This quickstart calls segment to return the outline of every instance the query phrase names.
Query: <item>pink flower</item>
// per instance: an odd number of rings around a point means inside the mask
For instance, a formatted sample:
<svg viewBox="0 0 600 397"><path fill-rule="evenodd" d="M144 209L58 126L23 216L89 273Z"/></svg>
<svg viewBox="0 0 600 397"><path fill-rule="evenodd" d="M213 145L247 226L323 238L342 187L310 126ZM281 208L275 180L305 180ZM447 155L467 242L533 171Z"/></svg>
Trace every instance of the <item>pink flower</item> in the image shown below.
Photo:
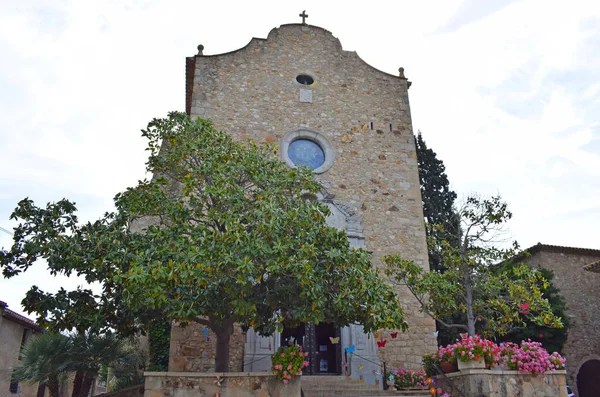
<svg viewBox="0 0 600 397"><path fill-rule="evenodd" d="M286 354L282 353L281 352L280 357L284 358L282 357L285 357L285 355Z"/></svg>
<svg viewBox="0 0 600 397"><path fill-rule="evenodd" d="M292 369L292 365L288 365L287 368L287 370L291 370Z"/></svg>
<svg viewBox="0 0 600 397"><path fill-rule="evenodd" d="M283 381L284 384L287 384L288 382L287 378L286 380L285 378Z"/></svg>
<svg viewBox="0 0 600 397"><path fill-rule="evenodd" d="M291 351L293 352L290 352L290 356L295 356L295 352Z"/></svg>

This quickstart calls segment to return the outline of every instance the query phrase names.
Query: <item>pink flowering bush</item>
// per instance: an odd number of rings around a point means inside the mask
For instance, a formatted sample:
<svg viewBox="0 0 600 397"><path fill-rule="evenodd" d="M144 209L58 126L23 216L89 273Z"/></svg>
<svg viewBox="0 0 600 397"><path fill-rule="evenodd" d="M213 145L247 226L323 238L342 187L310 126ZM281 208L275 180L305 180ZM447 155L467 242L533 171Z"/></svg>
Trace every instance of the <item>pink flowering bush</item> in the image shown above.
<svg viewBox="0 0 600 397"><path fill-rule="evenodd" d="M535 375L542 376L549 372L556 370L563 369L565 365L565 359L557 352L550 354L543 348L541 343L532 341L528 339L527 341L522 341L520 346L513 343L505 343L500 345L501 352L499 362L500 365L508 369L517 370L522 373L529 373Z"/></svg>
<svg viewBox="0 0 600 397"><path fill-rule="evenodd" d="M442 362L457 359L463 361L474 360L478 361L485 360L486 367L500 367L512 370L517 370L521 373L542 376L549 372L565 368L565 359L557 352L550 354L543 348L541 343L529 340L522 341L520 345L510 342L506 342L499 345L478 336L471 336L461 335L462 339L454 344L439 348L437 353L433 355L432 359Z"/></svg>
<svg viewBox="0 0 600 397"><path fill-rule="evenodd" d="M399 368L399 369L388 371L387 376L389 380L393 381L397 389L427 387L427 377L424 370L420 370L416 371L408 369L403 368Z"/></svg>
<svg viewBox="0 0 600 397"><path fill-rule="evenodd" d="M437 354L437 358L441 361L452 361L455 359L465 362L471 360L480 361L485 360L488 367L493 362L497 360L499 349L497 345L491 341L484 339L477 335L473 336L469 336L466 334L461 334L461 340L454 344L451 344L445 347L440 347Z"/></svg>
<svg viewBox="0 0 600 397"><path fill-rule="evenodd" d="M301 375L304 367L308 366L308 361L303 360L309 355L302 351L302 346L295 344L285 347L281 347L271 356L273 374L285 384L286 384L296 375Z"/></svg>

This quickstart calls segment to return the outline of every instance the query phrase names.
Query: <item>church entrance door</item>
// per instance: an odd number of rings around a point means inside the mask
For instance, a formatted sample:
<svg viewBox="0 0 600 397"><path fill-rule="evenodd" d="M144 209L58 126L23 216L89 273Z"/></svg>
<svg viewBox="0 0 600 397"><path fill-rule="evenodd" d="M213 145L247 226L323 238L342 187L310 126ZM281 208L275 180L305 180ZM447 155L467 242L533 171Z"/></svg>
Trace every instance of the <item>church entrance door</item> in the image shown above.
<svg viewBox="0 0 600 397"><path fill-rule="evenodd" d="M285 328L281 334L281 345L284 346L289 344L292 339L298 344L301 345L304 351L309 353L305 360L309 362L308 367L304 368L303 375L342 375L340 334L339 329L332 324L328 323L322 323L317 325L301 323L298 327L292 328ZM329 338L333 338L333 341Z"/></svg>

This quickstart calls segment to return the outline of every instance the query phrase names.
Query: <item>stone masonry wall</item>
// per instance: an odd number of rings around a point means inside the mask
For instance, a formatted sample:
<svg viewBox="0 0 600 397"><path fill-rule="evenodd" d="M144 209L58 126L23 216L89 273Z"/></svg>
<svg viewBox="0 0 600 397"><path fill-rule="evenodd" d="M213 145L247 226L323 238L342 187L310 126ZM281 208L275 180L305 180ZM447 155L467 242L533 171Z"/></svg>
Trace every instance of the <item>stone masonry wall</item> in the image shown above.
<svg viewBox="0 0 600 397"><path fill-rule="evenodd" d="M354 52L343 51L340 41L324 29L308 25L292 24L273 29L266 39L253 39L246 47L230 53L212 56L199 55L192 58L195 63L191 102L191 116L210 118L217 128L232 134L236 139L278 144L286 133L305 127L323 134L332 144L336 157L334 165L326 172L318 176L330 193L335 194L336 199L358 211L362 221L367 249L373 252L374 266L381 266L380 256L397 252L428 269L428 262L415 148L408 97L408 81L402 76L393 76L377 70L367 64ZM389 342L381 352L383 361L392 366L421 367L421 355L436 350L435 323L420 313L416 301L403 289L401 293L410 327L407 333ZM184 351L184 346L195 342L177 342L179 331L174 331L176 362ZM295 81L298 74L308 74L314 78L314 85L304 86ZM311 89L312 102L300 102L301 89ZM232 363L232 368L238 368L239 363Z"/></svg>
<svg viewBox="0 0 600 397"><path fill-rule="evenodd" d="M563 352L566 357L567 383L575 389L578 371L585 361L592 359L600 360L600 306L598 302L600 291L600 274L595 274L584 270L584 266L600 259L600 251L588 250L585 255L575 253L551 252L541 250L532 254L527 260L529 264L553 270L554 274L553 284L560 289L560 294L565 298L570 325L568 336ZM576 395L580 394L575 390Z"/></svg>
<svg viewBox="0 0 600 397"><path fill-rule="evenodd" d="M188 397L210 397L222 395L224 397L301 397L301 376L295 376L287 385L273 375L264 373L216 373L212 374L177 372L145 372L144 397L161 397L165 396Z"/></svg>
<svg viewBox="0 0 600 397"><path fill-rule="evenodd" d="M195 323L182 328L176 324L172 325L170 346L169 369L170 372L214 372L215 368L216 343L216 334L210 330L208 334L208 341L204 331L205 326ZM234 332L230 340L230 371L242 371L243 367L242 363L243 359L245 338L239 327L235 327Z"/></svg>
<svg viewBox="0 0 600 397"><path fill-rule="evenodd" d="M439 386L453 397L473 396L484 397L567 397L566 390L565 371L556 371L541 377L527 374L521 374L517 371L492 371L484 369L473 369L465 371L447 374L443 377L438 378Z"/></svg>

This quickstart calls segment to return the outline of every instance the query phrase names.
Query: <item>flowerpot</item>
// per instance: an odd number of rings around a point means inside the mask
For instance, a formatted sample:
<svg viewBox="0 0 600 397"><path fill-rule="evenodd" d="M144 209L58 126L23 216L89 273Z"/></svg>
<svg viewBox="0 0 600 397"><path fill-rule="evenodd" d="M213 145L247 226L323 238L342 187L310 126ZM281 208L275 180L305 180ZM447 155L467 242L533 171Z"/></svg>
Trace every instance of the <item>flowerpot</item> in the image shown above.
<svg viewBox="0 0 600 397"><path fill-rule="evenodd" d="M359 378L362 382L363 379L363 377L362 373L359 377Z"/></svg>
<svg viewBox="0 0 600 397"><path fill-rule="evenodd" d="M490 366L490 370L493 371L497 372L501 372L506 369L505 368L499 365L495 367L494 366Z"/></svg>
<svg viewBox="0 0 600 397"><path fill-rule="evenodd" d="M458 366L456 361L445 361L440 363L440 367L442 371L442 372L447 373L457 372L458 370Z"/></svg>
<svg viewBox="0 0 600 397"><path fill-rule="evenodd" d="M459 371L472 369L484 369L486 368L484 359L480 361L470 360L464 361L458 360L458 369Z"/></svg>

